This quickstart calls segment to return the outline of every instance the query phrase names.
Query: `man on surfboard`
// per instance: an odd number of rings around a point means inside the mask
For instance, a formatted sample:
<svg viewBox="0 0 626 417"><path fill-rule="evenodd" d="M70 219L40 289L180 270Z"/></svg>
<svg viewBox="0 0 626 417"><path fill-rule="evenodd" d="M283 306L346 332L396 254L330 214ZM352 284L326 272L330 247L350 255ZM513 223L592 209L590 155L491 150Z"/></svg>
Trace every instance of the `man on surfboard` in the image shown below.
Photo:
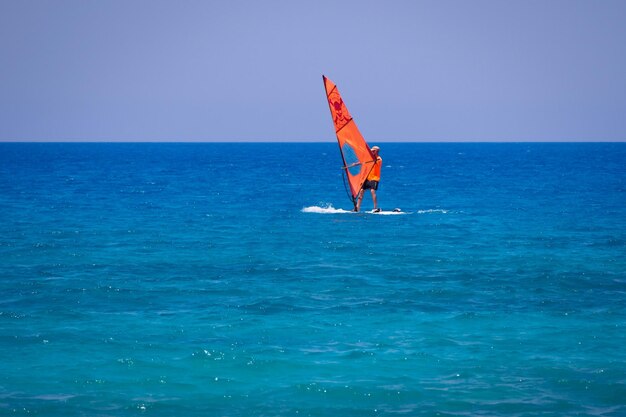
<svg viewBox="0 0 626 417"><path fill-rule="evenodd" d="M382 158L378 154L379 150L379 146L373 146L371 149L375 159L374 165L362 187L359 193L356 207L355 211L359 212L364 192L368 188L371 192L374 208L373 212L379 212L382 210L378 208L376 191L380 180L380 176L382 163Z"/></svg>

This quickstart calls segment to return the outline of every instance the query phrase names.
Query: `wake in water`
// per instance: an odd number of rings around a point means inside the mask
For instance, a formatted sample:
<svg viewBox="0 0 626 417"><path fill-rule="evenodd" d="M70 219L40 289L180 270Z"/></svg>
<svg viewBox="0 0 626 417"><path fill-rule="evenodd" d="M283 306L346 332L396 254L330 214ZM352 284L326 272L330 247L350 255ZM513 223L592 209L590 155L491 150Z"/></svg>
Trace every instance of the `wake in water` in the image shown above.
<svg viewBox="0 0 626 417"><path fill-rule="evenodd" d="M333 208L332 204L329 204L324 207L318 206L314 206L304 207L301 212L308 213L331 214L353 213L353 211L342 209Z"/></svg>
<svg viewBox="0 0 626 417"><path fill-rule="evenodd" d="M337 214L352 213L356 214L357 213L351 210L339 209L333 207L332 204L329 204L325 206L314 206L304 207L301 211L305 213L333 214ZM395 209L392 211L387 211L385 210L377 212L369 211L362 211L358 213L363 213L381 215L399 215L412 214L409 212L404 212L399 209Z"/></svg>
<svg viewBox="0 0 626 417"><path fill-rule="evenodd" d="M332 204L328 204L324 206L311 206L302 208L302 213L334 214L356 213L351 210L347 210L339 208L334 208ZM363 211L360 213L365 213L381 215L397 215L412 214L412 212L397 211L400 209L396 209L393 211L383 211L375 213L371 211ZM419 210L415 213L420 214L447 214L449 210L441 209L427 209L425 210Z"/></svg>

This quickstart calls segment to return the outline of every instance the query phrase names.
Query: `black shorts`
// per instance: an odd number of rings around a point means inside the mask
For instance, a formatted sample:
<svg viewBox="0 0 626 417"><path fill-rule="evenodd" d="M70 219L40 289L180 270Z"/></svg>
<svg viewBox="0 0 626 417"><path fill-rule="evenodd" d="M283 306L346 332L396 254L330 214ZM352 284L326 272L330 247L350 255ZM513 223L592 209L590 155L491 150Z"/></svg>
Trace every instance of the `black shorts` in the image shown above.
<svg viewBox="0 0 626 417"><path fill-rule="evenodd" d="M363 186L363 189L366 190L370 189L377 190L379 182L380 181L370 180L366 180Z"/></svg>

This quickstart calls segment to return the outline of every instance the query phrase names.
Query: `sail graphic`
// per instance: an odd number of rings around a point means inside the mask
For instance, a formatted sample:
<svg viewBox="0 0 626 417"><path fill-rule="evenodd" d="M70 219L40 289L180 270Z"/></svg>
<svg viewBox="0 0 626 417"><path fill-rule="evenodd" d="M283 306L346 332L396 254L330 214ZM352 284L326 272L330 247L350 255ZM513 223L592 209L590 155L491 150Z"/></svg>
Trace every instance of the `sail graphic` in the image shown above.
<svg viewBox="0 0 626 417"><path fill-rule="evenodd" d="M356 209L356 199L366 179L374 165L375 159L367 143L359 131L342 98L335 84L325 76L322 76L339 146L343 162L343 168L349 187L349 193Z"/></svg>

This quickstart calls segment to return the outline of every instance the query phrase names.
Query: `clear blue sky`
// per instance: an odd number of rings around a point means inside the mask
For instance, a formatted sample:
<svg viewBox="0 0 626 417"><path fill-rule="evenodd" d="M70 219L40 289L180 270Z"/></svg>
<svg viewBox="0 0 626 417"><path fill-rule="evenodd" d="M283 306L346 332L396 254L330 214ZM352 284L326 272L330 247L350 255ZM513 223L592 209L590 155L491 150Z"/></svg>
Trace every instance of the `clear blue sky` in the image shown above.
<svg viewBox="0 0 626 417"><path fill-rule="evenodd" d="M323 73L336 82L367 141L626 141L626 0L419 1L325 1L266 1L0 0L0 141L332 141L334 134L321 79Z"/></svg>

